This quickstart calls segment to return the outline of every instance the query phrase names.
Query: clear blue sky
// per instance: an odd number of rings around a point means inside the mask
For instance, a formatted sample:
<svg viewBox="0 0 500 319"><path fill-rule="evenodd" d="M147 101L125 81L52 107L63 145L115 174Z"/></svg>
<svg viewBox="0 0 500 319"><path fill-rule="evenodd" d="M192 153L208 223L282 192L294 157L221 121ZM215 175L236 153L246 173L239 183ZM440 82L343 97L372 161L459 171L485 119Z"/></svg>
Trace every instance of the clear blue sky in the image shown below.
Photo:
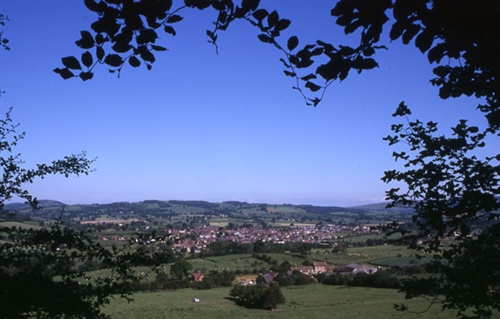
<svg viewBox="0 0 500 319"><path fill-rule="evenodd" d="M474 110L476 103L472 100L441 101L437 96L437 89L428 84L433 75L426 59L414 48L386 42L390 50L379 55L380 68L360 75L352 74L345 82L331 85L322 103L317 108L306 106L300 95L291 88L295 82L283 75L279 51L257 40L257 30L240 21L219 36L219 55L208 42L205 33L215 15L209 11L184 11L185 19L176 25L177 36L162 35L159 42L170 50L159 54L152 70L125 68L119 79L103 66L97 69L94 79L86 82L76 79L64 81L51 70L61 66L60 57L83 53L74 43L97 17L78 0L0 0L0 12L9 16L10 21L4 29L4 36L10 39L11 52L0 52L0 88L7 92L0 99L1 113L14 106L13 117L28 134L19 147L27 166L56 159L85 150L89 157L98 157L93 174L76 178L48 177L28 187L37 198L59 200L69 204L126 201L185 199L215 201L237 200L252 202L284 203L351 206L383 201L387 186L380 180L384 170L395 167L392 151L381 138L390 133L391 114L403 99L412 108L415 118L438 121L442 129L449 128L460 118L468 118L474 124L484 124L481 116ZM271 9L276 8L281 16L291 19L292 23L282 39L298 34L302 43L323 39L335 43L348 43L355 40L345 37L328 14L336 1L263 1L261 6Z"/></svg>

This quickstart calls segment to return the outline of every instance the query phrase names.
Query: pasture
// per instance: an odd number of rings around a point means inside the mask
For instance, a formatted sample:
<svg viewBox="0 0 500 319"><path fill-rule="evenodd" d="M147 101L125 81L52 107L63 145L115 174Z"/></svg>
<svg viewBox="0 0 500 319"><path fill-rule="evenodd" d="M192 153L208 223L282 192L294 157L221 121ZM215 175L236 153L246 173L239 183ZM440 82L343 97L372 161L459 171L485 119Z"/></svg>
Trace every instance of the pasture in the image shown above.
<svg viewBox="0 0 500 319"><path fill-rule="evenodd" d="M397 303L404 303L415 311L420 311L425 309L427 305L424 300L404 300L404 296L394 290L366 288L351 288L314 284L307 286L301 286L281 289L287 302L274 311L241 308L228 299L230 288L223 288L208 290L201 290L183 289L175 291L144 293L134 294L135 302L129 303L121 299L113 300L104 310L114 319L153 319L202 318L206 319L219 318L236 318L259 319L272 318L279 319L325 318L335 317L348 319L357 318L384 319L388 318L415 319L450 319L455 317L453 312L441 312L439 307L435 306L429 311L423 314L403 313L394 310L393 305ZM197 298L201 301L195 304L192 298Z"/></svg>

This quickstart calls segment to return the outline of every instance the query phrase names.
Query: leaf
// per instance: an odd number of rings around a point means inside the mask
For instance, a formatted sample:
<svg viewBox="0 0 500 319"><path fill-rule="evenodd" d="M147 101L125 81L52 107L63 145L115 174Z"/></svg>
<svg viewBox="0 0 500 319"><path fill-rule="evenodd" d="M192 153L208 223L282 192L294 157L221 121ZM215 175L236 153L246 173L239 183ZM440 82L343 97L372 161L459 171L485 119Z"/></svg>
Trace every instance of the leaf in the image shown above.
<svg viewBox="0 0 500 319"><path fill-rule="evenodd" d="M167 23L176 23L184 19L183 18L183 17L179 15L174 15L170 16L167 20Z"/></svg>
<svg viewBox="0 0 500 319"><path fill-rule="evenodd" d="M412 24L406 29L402 36L403 45L404 44L408 44L413 38L420 30L420 26L418 25Z"/></svg>
<svg viewBox="0 0 500 319"><path fill-rule="evenodd" d="M93 78L93 73L91 72L81 72L79 76L83 81L85 81L89 80Z"/></svg>
<svg viewBox="0 0 500 319"><path fill-rule="evenodd" d="M256 20L261 21L269 15L268 11L264 9L260 9L252 13L252 15Z"/></svg>
<svg viewBox="0 0 500 319"><path fill-rule="evenodd" d="M151 51L147 50L143 50L140 54L142 59L145 61L152 63L156 62L155 61L155 57Z"/></svg>
<svg viewBox="0 0 500 319"><path fill-rule="evenodd" d="M158 37L158 36L155 30L151 29L143 29L142 31L141 29L139 36L136 37L136 41L138 45L139 44L154 43Z"/></svg>
<svg viewBox="0 0 500 319"><path fill-rule="evenodd" d="M129 59L129 64L133 67L139 67L141 65L141 61L134 56L131 56Z"/></svg>
<svg viewBox="0 0 500 319"><path fill-rule="evenodd" d="M314 73L310 73L312 74L309 74L305 76L301 77L301 80L306 81L308 81L312 79L316 79L317 77Z"/></svg>
<svg viewBox="0 0 500 319"><path fill-rule="evenodd" d="M288 39L287 43L287 47L289 51L292 51L298 46L299 42L298 37L296 36L292 36Z"/></svg>
<svg viewBox="0 0 500 319"><path fill-rule="evenodd" d="M312 92L315 92L321 89L321 86L314 84L313 82L307 81L305 85L305 87L309 88Z"/></svg>
<svg viewBox="0 0 500 319"><path fill-rule="evenodd" d="M259 40L265 43L271 43L273 42L272 38L265 34L259 34L258 36Z"/></svg>
<svg viewBox="0 0 500 319"><path fill-rule="evenodd" d="M283 63L286 68L290 68L290 65L282 58L281 57L279 61Z"/></svg>
<svg viewBox="0 0 500 319"><path fill-rule="evenodd" d="M286 19L280 19L275 26L275 28L277 31L281 31L286 29L290 26L291 22L290 20Z"/></svg>
<svg viewBox="0 0 500 319"><path fill-rule="evenodd" d="M277 11L272 11L267 18L267 20L269 27L273 27L274 26L278 23L279 19L279 15Z"/></svg>
<svg viewBox="0 0 500 319"><path fill-rule="evenodd" d="M251 11L256 10L259 5L260 1L261 0L242 0L241 7L246 11Z"/></svg>
<svg viewBox="0 0 500 319"><path fill-rule="evenodd" d="M365 58L367 59L362 59L361 62L360 67L361 65L361 69L368 70L372 69L379 66L377 62L372 58Z"/></svg>
<svg viewBox="0 0 500 319"><path fill-rule="evenodd" d="M57 68L53 70L53 71L58 74L65 80L71 78L76 76L67 68L65 68L61 69Z"/></svg>
<svg viewBox="0 0 500 319"><path fill-rule="evenodd" d="M296 73L285 70L283 71L286 76L295 77L296 75Z"/></svg>
<svg viewBox="0 0 500 319"><path fill-rule="evenodd" d="M321 47L317 47L319 48L316 48L312 51L311 51L310 55L312 56L316 56L321 55L324 51L325 50Z"/></svg>
<svg viewBox="0 0 500 319"><path fill-rule="evenodd" d="M435 63L440 63L440 62L444 55L445 50L445 46L443 43L439 43L431 49L429 50L428 55L428 59L430 63L437 62Z"/></svg>
<svg viewBox="0 0 500 319"><path fill-rule="evenodd" d="M167 51L167 48L161 46L155 45L151 45L151 48L156 51Z"/></svg>
<svg viewBox="0 0 500 319"><path fill-rule="evenodd" d="M175 30L172 26L166 25L164 28L164 30L165 32L174 36L176 35L176 31Z"/></svg>
<svg viewBox="0 0 500 319"><path fill-rule="evenodd" d="M64 57L61 59L64 66L70 69L79 70L81 70L81 66L78 60L74 56L70 56L68 57Z"/></svg>
<svg viewBox="0 0 500 319"><path fill-rule="evenodd" d="M94 40L90 32L86 31L80 31L81 36L82 38L81 39L76 41L76 45L83 49L88 49L92 48L95 44Z"/></svg>
<svg viewBox="0 0 500 319"><path fill-rule="evenodd" d="M415 44L418 49L423 53L424 53L431 47L434 40L434 35L426 29L420 33L417 37L415 41Z"/></svg>
<svg viewBox="0 0 500 319"><path fill-rule="evenodd" d="M84 66L85 65L88 69L93 63L93 59L92 54L88 51L87 51L82 54L81 60Z"/></svg>
<svg viewBox="0 0 500 319"><path fill-rule="evenodd" d="M99 61L103 61L102 60L104 57L105 53L104 49L100 46L96 48L96 56Z"/></svg>
<svg viewBox="0 0 500 319"><path fill-rule="evenodd" d="M397 22L393 24L391 29L390 32L390 38L391 40L395 40L399 38L402 34L404 30L403 24L401 22Z"/></svg>
<svg viewBox="0 0 500 319"><path fill-rule="evenodd" d="M108 54L104 60L105 63L113 67L119 67L123 64L123 60L121 56L117 54Z"/></svg>
<svg viewBox="0 0 500 319"><path fill-rule="evenodd" d="M408 107L407 104L406 106L403 100L398 106L395 112L395 113L392 114L393 117L400 116L411 115L411 111Z"/></svg>
<svg viewBox="0 0 500 319"><path fill-rule="evenodd" d="M450 72L451 70L449 66L439 66L433 69L433 73L441 78L443 78L447 76Z"/></svg>
<svg viewBox="0 0 500 319"><path fill-rule="evenodd" d="M215 0L211 2L212 7L216 10L221 12L225 9L225 5L220 1L219 0Z"/></svg>
<svg viewBox="0 0 500 319"><path fill-rule="evenodd" d="M124 53L132 49L132 47L128 42L121 40L123 41L118 41L112 46L112 50L119 53Z"/></svg>

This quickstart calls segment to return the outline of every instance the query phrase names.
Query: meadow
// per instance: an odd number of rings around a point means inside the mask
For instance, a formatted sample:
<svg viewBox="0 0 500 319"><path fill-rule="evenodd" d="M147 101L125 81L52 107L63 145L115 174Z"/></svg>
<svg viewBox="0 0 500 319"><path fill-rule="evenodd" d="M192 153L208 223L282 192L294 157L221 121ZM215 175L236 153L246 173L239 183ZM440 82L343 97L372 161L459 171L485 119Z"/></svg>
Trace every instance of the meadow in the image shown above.
<svg viewBox="0 0 500 319"><path fill-rule="evenodd" d="M200 290L184 289L173 291L142 293L135 294L133 303L128 303L122 299L115 299L104 310L114 319L124 319L201 318L205 319L220 318L233 318L262 319L269 318L282 319L317 318L336 317L345 319L356 318L384 319L388 318L417 319L447 319L455 318L455 313L448 311L441 312L437 304L427 312L420 314L394 311L393 305L403 303L409 306L411 310L420 311L426 309L427 303L423 300L405 300L403 295L394 290L367 288L350 288L338 286L330 286L317 284L306 286L299 286L281 289L287 302L273 311L243 308L236 305L228 299L230 288L223 288L208 290ZM195 304L192 298L197 298L201 301Z"/></svg>

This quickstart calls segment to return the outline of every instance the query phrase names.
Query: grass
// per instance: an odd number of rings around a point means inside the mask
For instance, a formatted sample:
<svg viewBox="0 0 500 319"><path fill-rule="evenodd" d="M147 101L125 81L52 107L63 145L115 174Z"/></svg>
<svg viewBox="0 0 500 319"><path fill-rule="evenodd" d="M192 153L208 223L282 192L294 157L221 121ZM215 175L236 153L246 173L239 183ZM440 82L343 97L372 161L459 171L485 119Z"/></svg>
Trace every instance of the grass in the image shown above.
<svg viewBox="0 0 500 319"><path fill-rule="evenodd" d="M240 308L228 299L230 288L224 288L200 291L189 289L167 292L140 293L135 295L135 300L132 304L120 299L113 300L105 310L114 319L120 319L199 318L209 319L214 318L238 318L257 319L273 318L278 319L325 318L334 316L340 318L361 318L380 319L384 318L421 319L431 318L436 319L450 319L455 317L453 312L441 312L438 307L433 307L430 311L423 314L399 313L392 308L395 303L404 303L414 310L424 310L427 304L422 300L404 300L404 296L394 290L365 288L349 288L315 284L314 285L286 288L281 289L287 302L274 311ZM193 298L199 298L201 303L193 303Z"/></svg>
<svg viewBox="0 0 500 319"><path fill-rule="evenodd" d="M26 229L38 229L43 228L38 225L34 225L34 224L9 221L5 222L0 222L0 226L5 227L10 227L8 228L15 227Z"/></svg>

